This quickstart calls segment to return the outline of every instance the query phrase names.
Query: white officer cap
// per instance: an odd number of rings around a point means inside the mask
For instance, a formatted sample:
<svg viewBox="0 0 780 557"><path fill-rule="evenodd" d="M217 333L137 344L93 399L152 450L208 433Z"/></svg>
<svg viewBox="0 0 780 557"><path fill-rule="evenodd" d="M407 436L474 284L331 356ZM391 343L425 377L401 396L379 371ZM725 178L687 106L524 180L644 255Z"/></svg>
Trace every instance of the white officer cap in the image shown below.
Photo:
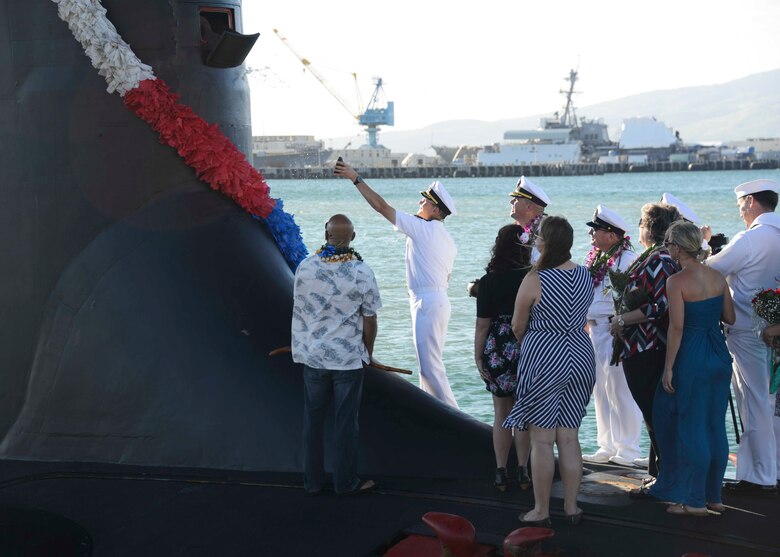
<svg viewBox="0 0 780 557"><path fill-rule="evenodd" d="M590 227L604 229L610 231L624 234L628 229L628 225L624 219L619 214L603 205L599 204L597 207L592 220L586 224Z"/></svg>
<svg viewBox="0 0 780 557"><path fill-rule="evenodd" d="M540 206L545 207L550 203L550 199L541 187L532 182L524 176L521 176L517 183L514 191L509 194L512 197L521 197L527 199Z"/></svg>
<svg viewBox="0 0 780 557"><path fill-rule="evenodd" d="M447 215L453 215L457 214L455 207L454 201L441 182L437 181L433 181L427 190L420 192L422 196L431 201Z"/></svg>
<svg viewBox="0 0 780 557"><path fill-rule="evenodd" d="M691 208L673 195L669 193L664 193L661 199L661 202L676 207L681 215L684 219L693 223L701 222L701 220Z"/></svg>
<svg viewBox="0 0 780 557"><path fill-rule="evenodd" d="M741 184L735 188L735 193L738 198L764 191L770 191L778 194L778 183L767 179L759 179Z"/></svg>

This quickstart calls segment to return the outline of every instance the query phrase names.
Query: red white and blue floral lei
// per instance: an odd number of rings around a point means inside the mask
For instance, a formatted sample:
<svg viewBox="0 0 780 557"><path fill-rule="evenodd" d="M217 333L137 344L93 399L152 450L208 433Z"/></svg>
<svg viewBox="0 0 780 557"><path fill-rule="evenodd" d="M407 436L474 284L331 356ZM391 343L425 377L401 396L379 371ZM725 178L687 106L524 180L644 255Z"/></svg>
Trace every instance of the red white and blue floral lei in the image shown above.
<svg viewBox="0 0 780 557"><path fill-rule="evenodd" d="M161 142L173 147L189 166L195 170L199 178L215 189L228 196L256 219L263 223L272 235L290 268L294 270L307 254L300 231L292 216L284 212L282 199L271 199L265 179L246 159L243 153L214 125L207 123L188 106L178 102L179 97L160 79L155 76L152 68L141 61L122 38L106 15L106 10L98 0L51 0L57 4L59 17L65 21L100 75L106 79L108 93L118 92L127 107L148 124L159 134Z"/></svg>

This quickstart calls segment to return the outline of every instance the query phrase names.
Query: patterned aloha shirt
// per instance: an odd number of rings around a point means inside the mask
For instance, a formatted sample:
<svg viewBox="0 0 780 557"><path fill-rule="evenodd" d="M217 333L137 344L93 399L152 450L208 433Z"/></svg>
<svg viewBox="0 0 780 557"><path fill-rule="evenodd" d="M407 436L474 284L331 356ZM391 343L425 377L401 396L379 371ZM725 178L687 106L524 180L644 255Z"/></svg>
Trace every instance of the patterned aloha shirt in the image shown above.
<svg viewBox="0 0 780 557"><path fill-rule="evenodd" d="M360 369L369 358L363 339L363 316L374 316L382 304L374 273L366 263L356 260L341 262L325 262L316 254L306 258L299 266L295 273L293 314L291 331L293 360L315 369L345 370Z"/></svg>
<svg viewBox="0 0 780 557"><path fill-rule="evenodd" d="M643 288L650 293L650 299L639 307L649 321L643 323L627 326L625 332L623 358L628 358L646 350L666 350L666 335L669 322L668 309L668 300L666 290L666 280L679 269L666 250L661 250L651 255L641 264L629 274L627 289Z"/></svg>

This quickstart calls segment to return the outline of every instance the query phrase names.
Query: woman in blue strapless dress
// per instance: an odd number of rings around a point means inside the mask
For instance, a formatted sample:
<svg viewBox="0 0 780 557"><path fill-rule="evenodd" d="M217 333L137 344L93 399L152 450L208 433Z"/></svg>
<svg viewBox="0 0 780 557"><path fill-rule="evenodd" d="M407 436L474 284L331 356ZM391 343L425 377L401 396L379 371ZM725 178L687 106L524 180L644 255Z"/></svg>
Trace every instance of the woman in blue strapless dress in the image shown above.
<svg viewBox="0 0 780 557"><path fill-rule="evenodd" d="M673 503L667 510L671 514L706 516L709 510L722 511L721 489L728 458L728 444L725 425L725 416L732 370L730 357L720 323L734 324L735 316L733 302L726 282L720 273L699 263L702 239L699 229L693 223L677 221L668 229L665 242L671 256L679 262L682 270L667 280L670 319L665 370L655 396L653 414L656 436L662 458L658 478L647 492L655 498Z"/></svg>

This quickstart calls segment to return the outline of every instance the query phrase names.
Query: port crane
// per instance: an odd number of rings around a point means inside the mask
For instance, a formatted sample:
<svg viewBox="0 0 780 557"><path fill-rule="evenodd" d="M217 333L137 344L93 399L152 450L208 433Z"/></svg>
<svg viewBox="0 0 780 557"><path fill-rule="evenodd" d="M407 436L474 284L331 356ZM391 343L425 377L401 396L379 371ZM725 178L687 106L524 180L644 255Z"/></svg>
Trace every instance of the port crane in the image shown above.
<svg viewBox="0 0 780 557"><path fill-rule="evenodd" d="M297 52L288 41L276 28L272 30L282 42L296 57L303 65L349 113L360 125L365 127L368 137L368 145L373 148L378 147L377 136L380 126L394 126L394 103L386 99L383 87L383 81L381 77L373 77L374 89L365 111L361 108L360 93L357 81L357 74L351 73L355 81L359 108L357 113L353 111L349 104L334 90L325 78L311 63L308 59Z"/></svg>

